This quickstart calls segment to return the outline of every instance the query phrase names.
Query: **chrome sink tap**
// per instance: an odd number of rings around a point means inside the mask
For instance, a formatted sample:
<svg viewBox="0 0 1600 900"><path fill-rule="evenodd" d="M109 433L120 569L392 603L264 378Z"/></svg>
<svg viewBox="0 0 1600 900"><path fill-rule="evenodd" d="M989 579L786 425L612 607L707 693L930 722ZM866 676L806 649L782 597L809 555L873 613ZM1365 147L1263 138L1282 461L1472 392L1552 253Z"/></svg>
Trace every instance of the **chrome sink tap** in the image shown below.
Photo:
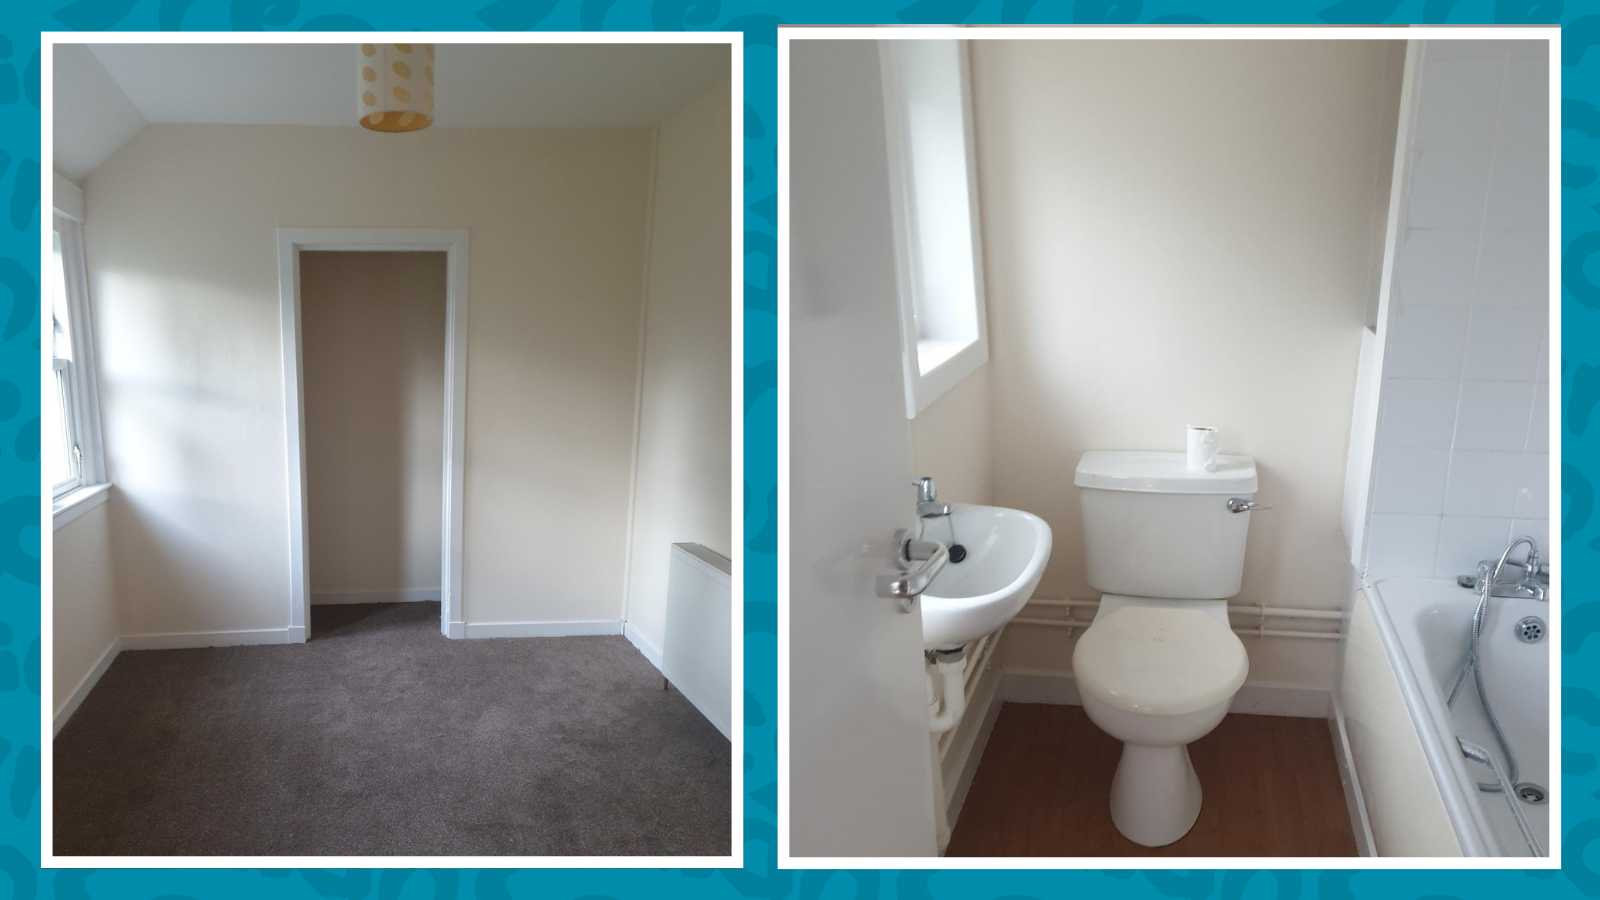
<svg viewBox="0 0 1600 900"><path fill-rule="evenodd" d="M917 515L922 518L935 518L949 515L952 510L949 504L938 502L936 485L932 477L924 476L914 481L913 485L918 488L918 500L916 508Z"/></svg>

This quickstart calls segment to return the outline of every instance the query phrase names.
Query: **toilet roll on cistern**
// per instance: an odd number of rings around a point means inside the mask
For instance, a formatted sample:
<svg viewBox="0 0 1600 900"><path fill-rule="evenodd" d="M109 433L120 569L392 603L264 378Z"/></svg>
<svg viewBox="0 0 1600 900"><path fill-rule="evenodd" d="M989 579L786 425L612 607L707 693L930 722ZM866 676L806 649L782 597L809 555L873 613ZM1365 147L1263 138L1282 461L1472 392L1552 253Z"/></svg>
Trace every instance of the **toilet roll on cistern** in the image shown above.
<svg viewBox="0 0 1600 900"><path fill-rule="evenodd" d="M1216 427L1189 425L1187 429L1187 467L1190 471L1201 472L1215 472L1219 448L1219 437Z"/></svg>

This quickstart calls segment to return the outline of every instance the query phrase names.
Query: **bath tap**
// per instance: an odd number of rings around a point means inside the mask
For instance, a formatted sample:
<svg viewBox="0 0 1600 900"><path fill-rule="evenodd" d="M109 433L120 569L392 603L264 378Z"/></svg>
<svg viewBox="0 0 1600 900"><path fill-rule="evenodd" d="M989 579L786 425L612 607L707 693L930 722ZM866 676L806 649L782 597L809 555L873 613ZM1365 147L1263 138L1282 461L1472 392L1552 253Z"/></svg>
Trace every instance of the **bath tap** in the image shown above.
<svg viewBox="0 0 1600 900"><path fill-rule="evenodd" d="M1479 574L1487 569L1491 598L1530 599L1543 602L1548 599L1549 570L1547 565L1542 564L1537 543L1530 535L1514 538L1497 560L1481 560L1478 569ZM1478 588L1480 576L1463 575L1456 580L1462 587ZM1528 547L1524 563L1518 563L1509 559L1511 553L1522 543Z"/></svg>
<svg viewBox="0 0 1600 900"><path fill-rule="evenodd" d="M1473 679L1483 713L1506 759L1510 778L1502 778L1496 767L1497 782L1478 782L1478 790L1491 793L1504 791L1506 785L1517 784L1519 769L1518 760L1492 707L1486 688L1480 647L1491 598L1547 599L1545 586L1536 582L1540 572L1545 570L1545 585L1549 575L1540 563L1537 542L1529 535L1514 537L1496 561L1482 560L1479 564L1476 577L1472 579L1460 578L1457 583L1479 587L1479 597L1472 616L1466 657L1446 702L1447 708L1453 708L1470 674ZM1519 568L1524 572L1520 582L1508 585L1502 582L1501 575L1509 567ZM1508 562L1511 553L1521 544L1528 547L1523 565ZM1469 758L1474 758L1467 745L1463 742L1462 748Z"/></svg>
<svg viewBox="0 0 1600 900"><path fill-rule="evenodd" d="M937 501L937 491L933 477L924 476L912 482L918 489L918 501L916 509L917 515L922 518L932 518L947 516L951 513L951 505Z"/></svg>

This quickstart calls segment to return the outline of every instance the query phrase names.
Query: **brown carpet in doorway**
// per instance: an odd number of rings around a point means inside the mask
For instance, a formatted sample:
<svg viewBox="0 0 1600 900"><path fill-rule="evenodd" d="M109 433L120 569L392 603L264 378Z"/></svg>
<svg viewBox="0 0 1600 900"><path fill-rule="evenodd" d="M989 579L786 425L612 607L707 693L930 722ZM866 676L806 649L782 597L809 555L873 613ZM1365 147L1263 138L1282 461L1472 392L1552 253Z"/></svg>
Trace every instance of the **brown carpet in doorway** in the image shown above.
<svg viewBox="0 0 1600 900"><path fill-rule="evenodd" d="M946 850L949 857L1039 856L1044 857L1152 856L1228 857L1279 856L1357 856L1327 719L1230 714L1214 731L1188 747L1202 790L1203 804L1194 828L1175 843L1161 848L1145 848L1120 835L1110 817L1110 786L1123 746L1092 723L1080 706L1005 703L1002 707Z"/></svg>
<svg viewBox="0 0 1600 900"><path fill-rule="evenodd" d="M660 673L621 636L451 640L439 635L437 602L315 607L312 641L299 645L122 652L54 742L54 841L57 855L728 855L731 841L731 747L677 690L663 691Z"/></svg>

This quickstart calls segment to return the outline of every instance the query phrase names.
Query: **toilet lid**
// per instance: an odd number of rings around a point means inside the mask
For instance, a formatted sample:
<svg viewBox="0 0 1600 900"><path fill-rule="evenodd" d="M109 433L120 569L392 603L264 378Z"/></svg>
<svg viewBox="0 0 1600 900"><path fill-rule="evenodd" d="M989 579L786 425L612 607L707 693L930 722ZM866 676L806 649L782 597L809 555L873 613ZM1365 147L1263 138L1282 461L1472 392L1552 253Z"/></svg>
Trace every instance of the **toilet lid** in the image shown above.
<svg viewBox="0 0 1600 900"><path fill-rule="evenodd" d="M1123 710L1152 715L1178 715L1196 712L1229 700L1244 682L1249 666L1244 646L1232 630L1203 611L1189 609L1125 607L1096 620L1077 642L1073 655L1073 670L1080 690L1102 702Z"/></svg>

